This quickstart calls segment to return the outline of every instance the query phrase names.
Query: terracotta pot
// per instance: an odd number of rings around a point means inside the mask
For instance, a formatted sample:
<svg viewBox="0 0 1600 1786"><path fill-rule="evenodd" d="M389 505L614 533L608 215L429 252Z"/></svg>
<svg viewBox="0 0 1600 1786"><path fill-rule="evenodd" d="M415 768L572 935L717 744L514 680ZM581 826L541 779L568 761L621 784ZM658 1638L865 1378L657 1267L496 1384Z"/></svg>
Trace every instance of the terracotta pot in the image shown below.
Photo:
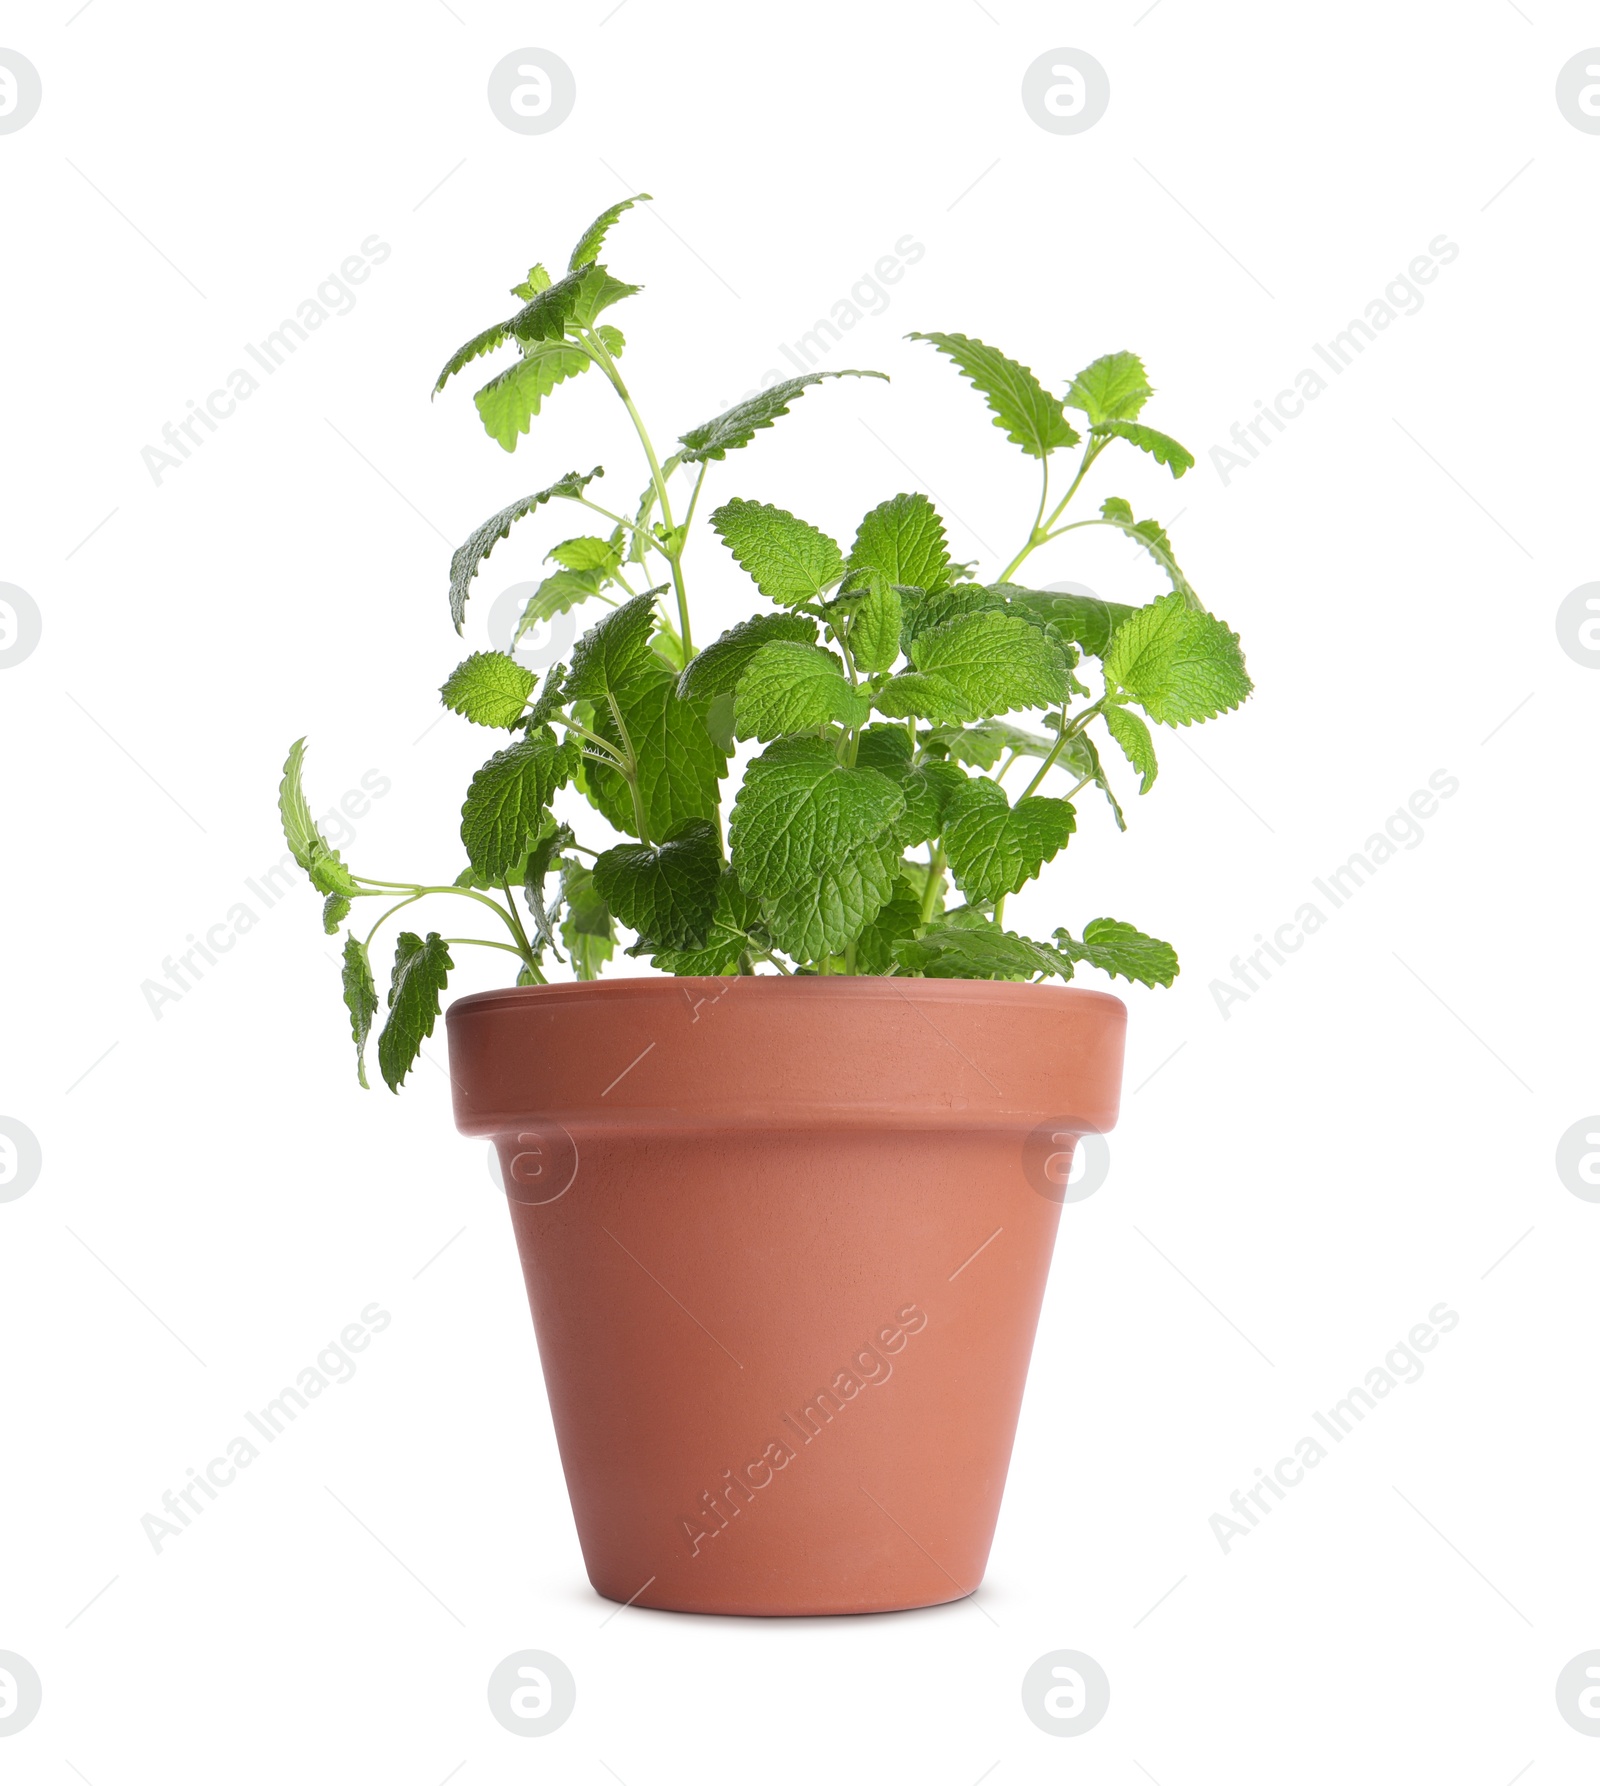
<svg viewBox="0 0 1600 1786"><path fill-rule="evenodd" d="M726 1614L781 1615L882 1611L938 1604L974 1592L986 1568L1074 1141L1115 1121L1127 1010L1104 992L1007 983L768 976L713 979L631 979L500 991L461 998L447 1012L456 1122L464 1134L492 1137L499 1152L565 1474L589 1577L601 1595L637 1606Z"/></svg>

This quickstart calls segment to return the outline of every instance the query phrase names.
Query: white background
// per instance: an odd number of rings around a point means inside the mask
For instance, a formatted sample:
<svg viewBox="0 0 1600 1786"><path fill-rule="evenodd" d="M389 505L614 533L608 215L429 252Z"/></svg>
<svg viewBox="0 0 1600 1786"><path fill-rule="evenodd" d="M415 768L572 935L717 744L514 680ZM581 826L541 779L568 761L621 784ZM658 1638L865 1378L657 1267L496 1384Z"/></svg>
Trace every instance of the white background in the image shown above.
<svg viewBox="0 0 1600 1786"><path fill-rule="evenodd" d="M1117 1782L1594 1779L1600 1750L1557 1715L1556 1673L1600 1640L1594 1413L1600 1208L1563 1188L1556 1141L1594 1108L1593 721L1600 677L1561 652L1554 611L1594 570L1594 217L1600 144L1557 111L1556 72L1600 35L1593 8L1544 0L1341 7L948 0L817 9L420 0L295 11L63 1L7 7L0 37L42 73L39 115L0 143L6 314L0 572L42 610L42 645L0 678L7 911L0 1109L40 1138L40 1180L0 1211L5 1503L0 1639L43 1677L44 1709L0 1754L20 1783L378 1778L399 1783L727 1779ZM319 811L375 768L392 782L345 853L371 873L454 873L454 813L487 735L437 713L435 689L462 653L444 611L448 551L489 512L570 468L608 462L618 501L643 482L599 380L558 391L513 459L482 436L463 380L429 406L436 367L603 206L643 185L658 201L618 226L607 259L647 290L620 310L630 380L662 441L735 400L906 234L927 252L826 362L894 375L821 387L707 485L784 504L847 539L863 509L902 488L939 498L957 554L997 570L1032 515L1033 471L913 328L962 330L998 343L1055 386L1099 352L1135 348L1160 391L1146 413L1200 456L1181 485L1142 460L1099 485L1163 519L1200 594L1242 634L1259 693L1225 722L1161 739L1163 775L1121 838L1087 801L1070 855L1007 912L1023 931L1114 912L1178 943L1185 971L1171 993L1131 992L1127 1093L1107 1184L1064 1221L989 1577L975 1603L864 1620L745 1622L613 1610L587 1589L561 1480L512 1239L480 1146L452 1132L439 1035L402 1098L355 1088L332 944L299 888L158 1019L140 989L281 855L272 800L286 744L304 731ZM308 1414L158 1556L139 1522L374 1299L393 1323ZM1441 1300L1460 1326L1230 1555L1207 1523ZM393 250L339 315L158 486L139 456L373 233ZM1461 789L1271 982L1222 1017L1210 987L1439 769ZM1207 456L1442 232L1460 256L1250 467L1224 482ZM527 1646L559 1654L578 1678L576 1715L539 1744L505 1733L484 1704L490 1668ZM1111 1677L1110 1714L1067 1745L1023 1717L1022 1672L1052 1648L1089 1652ZM556 132L515 135L487 107L488 70L521 46L554 50L574 69L578 103ZM1087 49L1110 73L1109 111L1080 136L1041 130L1020 103L1022 71L1054 47ZM467 637L481 647L489 601L574 528L569 513L525 523L479 579ZM1038 568L1135 602L1163 586L1150 562L1097 543ZM704 638L748 608L748 592L709 536L690 553Z"/></svg>

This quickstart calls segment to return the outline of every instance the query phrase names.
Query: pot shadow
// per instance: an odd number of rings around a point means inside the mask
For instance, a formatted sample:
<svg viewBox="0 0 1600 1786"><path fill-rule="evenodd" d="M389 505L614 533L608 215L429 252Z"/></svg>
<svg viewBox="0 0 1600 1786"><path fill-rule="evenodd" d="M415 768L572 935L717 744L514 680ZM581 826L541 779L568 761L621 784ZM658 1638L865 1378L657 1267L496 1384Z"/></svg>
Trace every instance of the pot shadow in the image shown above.
<svg viewBox="0 0 1600 1786"><path fill-rule="evenodd" d="M592 1608L606 1608L602 1627L624 1612L666 1622L718 1623L737 1628L766 1625L804 1626L809 1628L858 1627L878 1622L900 1626L910 1622L934 1622L976 1612L998 1629L998 1624L981 1589L936 1605L887 1611L799 1614L737 1614L657 1608L614 1602L590 1588L562 1596L564 1602L575 1606L584 1601Z"/></svg>

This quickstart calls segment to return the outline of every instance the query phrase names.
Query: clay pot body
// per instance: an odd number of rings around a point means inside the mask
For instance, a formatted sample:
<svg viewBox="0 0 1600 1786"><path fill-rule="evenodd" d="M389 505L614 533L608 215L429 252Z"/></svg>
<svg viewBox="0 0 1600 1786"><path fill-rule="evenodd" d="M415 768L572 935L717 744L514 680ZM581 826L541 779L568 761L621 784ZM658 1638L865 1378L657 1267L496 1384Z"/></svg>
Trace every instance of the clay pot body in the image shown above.
<svg viewBox="0 0 1600 1786"><path fill-rule="evenodd" d="M567 1483L590 1580L602 1595L637 1606L756 1616L864 1612L927 1606L972 1593L986 1569L1074 1141L1115 1121L1127 1011L1116 997L1083 989L987 982L766 977L622 980L490 992L458 1000L447 1014L457 1127L497 1145Z"/></svg>

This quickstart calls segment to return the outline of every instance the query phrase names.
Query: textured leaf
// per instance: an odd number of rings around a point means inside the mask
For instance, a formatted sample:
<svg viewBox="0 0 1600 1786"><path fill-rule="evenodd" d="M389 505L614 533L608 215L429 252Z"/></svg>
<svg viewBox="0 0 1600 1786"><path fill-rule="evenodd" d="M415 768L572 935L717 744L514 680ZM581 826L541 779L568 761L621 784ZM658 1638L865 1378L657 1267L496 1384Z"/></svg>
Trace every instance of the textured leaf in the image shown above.
<svg viewBox="0 0 1600 1786"><path fill-rule="evenodd" d="M1051 706L1063 701L1067 692L1067 672L1058 653L1038 629L1019 617L989 611L964 615L917 637L910 651L915 670L893 677L875 696L879 710L892 717L921 717L942 722L968 722L1022 709Z"/></svg>
<svg viewBox="0 0 1600 1786"><path fill-rule="evenodd" d="M872 509L861 522L847 562L850 569L876 571L891 585L908 585L924 591L938 589L950 580L951 566L942 522L926 495L901 493Z"/></svg>
<svg viewBox="0 0 1600 1786"><path fill-rule="evenodd" d="M528 269L527 279L510 288L513 295L527 301L531 299L551 284L551 276L541 263L536 263Z"/></svg>
<svg viewBox="0 0 1600 1786"><path fill-rule="evenodd" d="M1101 712L1107 730L1141 778L1140 795L1147 793L1157 778L1158 766L1150 731L1140 717L1122 705L1110 704Z"/></svg>
<svg viewBox="0 0 1600 1786"><path fill-rule="evenodd" d="M656 621L655 598L663 592L664 586L629 599L595 624L575 643L567 686L567 697L599 700L652 672L657 663L648 645Z"/></svg>
<svg viewBox="0 0 1600 1786"><path fill-rule="evenodd" d="M994 425L1003 429L1007 438L1031 456L1042 460L1056 448L1074 446L1080 437L1063 416L1063 400L1050 395L1041 385L1031 370L982 342L961 334L913 333L907 338L928 341L951 358L986 400L995 417Z"/></svg>
<svg viewBox="0 0 1600 1786"><path fill-rule="evenodd" d="M528 852L521 874L523 895L536 929L542 947L554 943L554 931L544 896L544 882L560 855L574 844L574 834L568 825L551 822L543 830L536 844Z"/></svg>
<svg viewBox="0 0 1600 1786"><path fill-rule="evenodd" d="M741 955L752 943L748 933L760 917L755 902L742 891L732 868L722 870L719 882L716 910L705 944L698 949L676 950L657 950L652 953L653 964L662 972L682 976L718 976L739 973Z"/></svg>
<svg viewBox="0 0 1600 1786"><path fill-rule="evenodd" d="M910 848L937 838L946 826L948 813L955 799L971 782L964 770L949 762L931 761L909 772L898 784L907 808L896 828L896 837L902 848Z"/></svg>
<svg viewBox="0 0 1600 1786"><path fill-rule="evenodd" d="M392 1091L396 1093L419 1055L422 1042L431 1035L440 1010L440 997L454 964L440 935L430 932L425 941L412 932L400 933L388 996L388 1016L377 1043L381 1076Z"/></svg>
<svg viewBox="0 0 1600 1786"><path fill-rule="evenodd" d="M1106 678L1123 689L1160 723L1183 725L1212 718L1239 705L1252 690L1237 637L1222 621L1189 605L1181 593L1176 591L1133 613L1118 629L1105 659Z"/></svg>
<svg viewBox="0 0 1600 1786"><path fill-rule="evenodd" d="M829 867L884 837L904 810L904 801L893 781L874 770L844 767L837 762L832 744L817 740L787 737L772 745L749 765L732 813L730 832L733 864L746 891L764 899L799 890Z"/></svg>
<svg viewBox="0 0 1600 1786"><path fill-rule="evenodd" d="M842 577L844 566L840 548L830 537L787 511L770 504L735 498L711 513L712 526L763 594L784 606L811 601Z"/></svg>
<svg viewBox="0 0 1600 1786"><path fill-rule="evenodd" d="M974 925L948 925L923 932L920 936L896 944L894 952L902 970L934 978L1029 980L1041 974L1071 979L1073 961L1048 945L1039 943L985 921Z"/></svg>
<svg viewBox="0 0 1600 1786"><path fill-rule="evenodd" d="M340 927L351 910L351 900L343 894L332 893L325 898L322 914L324 933L330 936L337 934Z"/></svg>
<svg viewBox="0 0 1600 1786"><path fill-rule="evenodd" d="M509 655L495 651L483 651L472 654L457 667L440 690L443 705L479 725L510 728L516 725L523 713L535 679L531 672Z"/></svg>
<svg viewBox="0 0 1600 1786"><path fill-rule="evenodd" d="M1094 597L1071 592L1030 590L1013 585L1001 584L992 587L991 593L1004 596L1006 610L1054 626L1063 637L1077 644L1090 655L1103 658L1116 627L1135 610L1130 605L1106 602Z"/></svg>
<svg viewBox="0 0 1600 1786"><path fill-rule="evenodd" d="M1177 563L1169 538L1160 524L1153 520L1135 521L1131 506L1122 498L1107 498L1101 509L1102 518L1121 529L1144 548L1166 572L1174 588L1188 596L1191 607L1200 605L1188 580Z"/></svg>
<svg viewBox="0 0 1600 1786"><path fill-rule="evenodd" d="M1027 731L1000 720L989 720L967 727L934 727L926 734L923 745L926 754L991 771L1008 751L1019 757L1041 758L1049 754L1057 741L1052 737Z"/></svg>
<svg viewBox="0 0 1600 1786"><path fill-rule="evenodd" d="M452 354L437 377L432 393L435 397L442 389L450 378L476 359L495 350L509 339L510 321L501 321L480 332Z"/></svg>
<svg viewBox="0 0 1600 1786"><path fill-rule="evenodd" d="M621 563L621 551L616 539L607 540L594 536L578 536L559 543L546 554L546 561L553 561L565 569L581 572L596 571L613 572Z"/></svg>
<svg viewBox="0 0 1600 1786"><path fill-rule="evenodd" d="M307 873L314 888L323 894L354 895L358 890L357 883L335 850L323 839L303 791L302 778L305 741L302 737L292 745L286 759L279 791L279 811L285 839L296 863Z"/></svg>
<svg viewBox="0 0 1600 1786"><path fill-rule="evenodd" d="M461 837L473 868L493 884L507 877L540 835L546 810L556 790L572 777L580 756L574 743L559 744L548 727L494 754L473 777L462 811Z"/></svg>
<svg viewBox="0 0 1600 1786"><path fill-rule="evenodd" d="M921 900L902 877L896 880L890 898L856 937L855 969L859 974L880 975L889 973L896 965L894 951L896 944L914 934L921 920Z"/></svg>
<svg viewBox="0 0 1600 1786"><path fill-rule="evenodd" d="M947 585L931 591L902 586L899 590L902 606L902 649L909 655L911 645L918 636L965 614L986 611L1006 611L1005 595L995 592L1010 589L1006 584L991 587L963 582Z"/></svg>
<svg viewBox="0 0 1600 1786"><path fill-rule="evenodd" d="M1170 944L1151 937L1124 922L1102 918L1086 924L1081 942L1073 939L1064 928L1053 933L1063 952L1074 961L1085 961L1112 976L1118 976L1153 987L1169 987L1180 971L1176 954Z"/></svg>
<svg viewBox="0 0 1600 1786"><path fill-rule="evenodd" d="M504 326L510 336L524 343L557 342L562 339L580 303L586 299L592 303L597 289L593 275L608 277L600 267L586 266L572 271L539 292ZM628 286L621 295L626 295L640 288Z"/></svg>
<svg viewBox="0 0 1600 1786"><path fill-rule="evenodd" d="M805 615L785 613L761 613L731 628L694 657L683 671L678 690L684 697L710 697L733 692L746 665L763 644L778 640L813 643L817 635L817 624Z"/></svg>
<svg viewBox="0 0 1600 1786"><path fill-rule="evenodd" d="M1126 440L1148 453L1160 464L1170 469L1174 479L1181 478L1195 463L1193 455L1172 437L1137 422L1116 420L1094 426L1093 433L1099 436L1115 436Z"/></svg>
<svg viewBox="0 0 1600 1786"><path fill-rule="evenodd" d="M887 375L878 372L846 369L835 372L815 373L777 383L736 405L719 416L679 437L683 449L677 456L682 463L695 463L710 459L722 459L727 452L747 445L757 431L771 426L807 388L828 378L865 376L887 380Z"/></svg>
<svg viewBox="0 0 1600 1786"><path fill-rule="evenodd" d="M590 224L576 244L569 259L569 271L581 268L597 259L609 229L629 209L638 203L650 201L652 194L640 193L619 201L605 210Z"/></svg>
<svg viewBox="0 0 1600 1786"><path fill-rule="evenodd" d="M898 862L895 850L871 843L849 858L828 860L814 878L765 902L766 925L778 946L798 962L815 962L840 953L885 906L894 891Z"/></svg>
<svg viewBox="0 0 1600 1786"><path fill-rule="evenodd" d="M847 683L841 661L835 654L809 643L781 640L762 644L749 661L738 684L735 709L735 737L765 741L836 722L848 727L862 724L870 711L870 700Z"/></svg>
<svg viewBox="0 0 1600 1786"><path fill-rule="evenodd" d="M599 315L615 303L638 292L642 287L617 280L602 266L592 266L580 272L577 296L569 314L568 327L594 328ZM615 356L622 348L621 335L607 325L600 325L596 331L606 342L607 350Z"/></svg>
<svg viewBox="0 0 1600 1786"><path fill-rule="evenodd" d="M546 725L553 716L564 708L567 700L565 688L566 665L559 662L549 670L538 699L522 718L524 732L530 733Z"/></svg>
<svg viewBox="0 0 1600 1786"><path fill-rule="evenodd" d="M1135 419L1152 392L1141 360L1131 352L1123 351L1106 355L1094 361L1074 378L1065 400L1066 404L1085 412L1091 424Z"/></svg>
<svg viewBox="0 0 1600 1786"><path fill-rule="evenodd" d="M615 695L629 742L637 754L640 796L650 837L662 838L687 819L718 819L720 777L726 773L727 759L709 732L707 699L679 697L676 677L656 661ZM584 763L585 783L595 803L616 829L636 835L636 821L625 777L609 765L589 760ZM597 706L593 730L619 749L623 740L607 705Z"/></svg>
<svg viewBox="0 0 1600 1786"><path fill-rule="evenodd" d="M558 497L576 500L588 483L603 474L603 467L595 466L588 475L571 471L546 489L513 502L483 523L451 557L450 602L452 619L457 631L461 631L471 582L497 542L507 537L513 523L545 503Z"/></svg>
<svg viewBox="0 0 1600 1786"><path fill-rule="evenodd" d="M562 863L562 886L565 911L561 927L561 936L576 977L580 982L599 979L604 966L613 956L616 944L615 926L608 907L595 889L593 872L575 858Z"/></svg>
<svg viewBox="0 0 1600 1786"><path fill-rule="evenodd" d="M904 727L896 724L873 724L862 729L857 742L856 767L875 769L898 782L910 771L913 753L913 745Z"/></svg>
<svg viewBox="0 0 1600 1786"><path fill-rule="evenodd" d="M541 580L519 618L511 643L514 648L526 633L557 615L571 610L598 596L608 580L604 572L597 570L578 571L558 569Z"/></svg>
<svg viewBox="0 0 1600 1786"><path fill-rule="evenodd" d="M343 953L342 984L344 1000L350 1016L352 1039L356 1048L359 1083L363 1089L369 1089L364 1060L364 1053L379 1002L367 948L352 932L346 936Z"/></svg>
<svg viewBox="0 0 1600 1786"><path fill-rule="evenodd" d="M592 362L586 350L563 341L536 344L517 362L504 370L476 392L473 398L487 433L507 451L514 451L518 437L529 432L532 418L539 414L543 399L560 383L587 370Z"/></svg>
<svg viewBox="0 0 1600 1786"><path fill-rule="evenodd" d="M624 844L603 852L594 865L594 888L618 920L633 929L644 943L666 949L699 949L705 945L716 910L722 869L717 831L709 822L696 819L678 825L660 845Z"/></svg>
<svg viewBox="0 0 1600 1786"><path fill-rule="evenodd" d="M874 571L864 573L869 585L860 595L852 598L853 608L848 627L847 643L857 670L870 674L889 669L900 655L902 626L902 602L898 589Z"/></svg>
<svg viewBox="0 0 1600 1786"><path fill-rule="evenodd" d="M1067 800L1033 795L1021 797L1014 808L1008 804L1004 790L991 780L969 779L951 794L946 808L943 840L952 873L969 900L995 901L1018 890L1064 847L1075 828L1075 811Z"/></svg>

